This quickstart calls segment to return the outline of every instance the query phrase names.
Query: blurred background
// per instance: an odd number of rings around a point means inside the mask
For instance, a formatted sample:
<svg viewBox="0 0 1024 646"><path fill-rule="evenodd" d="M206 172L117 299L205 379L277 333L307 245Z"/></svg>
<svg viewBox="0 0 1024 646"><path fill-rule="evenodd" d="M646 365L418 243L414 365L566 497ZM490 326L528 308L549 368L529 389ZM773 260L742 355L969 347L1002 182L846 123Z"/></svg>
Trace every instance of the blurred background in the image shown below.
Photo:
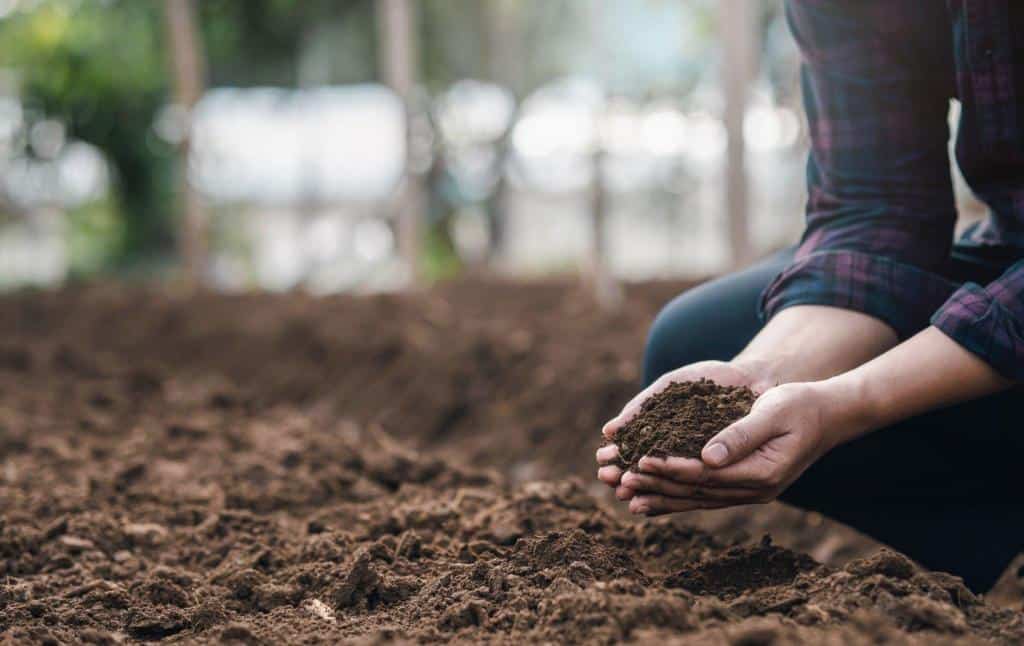
<svg viewBox="0 0 1024 646"><path fill-rule="evenodd" d="M114 277L129 279L170 278L222 289L388 290L480 271L519 278L573 273L589 278L601 297L614 302L618 282L717 273L794 240L801 228L806 134L799 102L798 59L778 0L0 0L0 288Z"/></svg>

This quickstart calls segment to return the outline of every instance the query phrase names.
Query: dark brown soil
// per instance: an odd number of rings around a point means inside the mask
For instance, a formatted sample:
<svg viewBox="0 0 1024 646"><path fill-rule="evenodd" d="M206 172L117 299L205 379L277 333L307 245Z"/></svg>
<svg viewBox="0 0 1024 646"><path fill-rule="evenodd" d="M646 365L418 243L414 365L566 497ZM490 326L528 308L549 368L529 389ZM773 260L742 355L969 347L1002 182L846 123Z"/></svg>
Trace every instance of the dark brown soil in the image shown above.
<svg viewBox="0 0 1024 646"><path fill-rule="evenodd" d="M817 569L820 565L808 556L771 545L771 538L766 535L759 546L733 548L715 558L688 566L668 577L665 581L666 586L682 588L696 594L708 594L729 599L748 591L759 590L767 587L792 584L799 574Z"/></svg>
<svg viewBox="0 0 1024 646"><path fill-rule="evenodd" d="M862 550L818 518L768 509L760 517L745 509L721 518L714 534L692 526L689 516L657 521L624 518L590 485L562 474L577 469L592 481L593 457L585 439L633 392L644 322L674 289L661 286L634 289L624 314L602 316L571 286L526 286L459 284L418 296L318 299L301 296L179 296L153 290L87 289L0 297L0 643L22 644L171 642L190 643L566 642L652 641L719 644L1022 642L1020 614L984 603L949 575L925 572L892 551L818 566L802 554L748 541L748 532L772 526L788 544L832 555Z"/></svg>
<svg viewBox="0 0 1024 646"><path fill-rule="evenodd" d="M615 442L619 448L620 463L625 468L636 470L639 460L645 456L677 456L698 459L706 443L716 434L749 412L756 396L749 388L723 386L705 379L695 382L675 382L646 401L638 414L616 433Z"/></svg>

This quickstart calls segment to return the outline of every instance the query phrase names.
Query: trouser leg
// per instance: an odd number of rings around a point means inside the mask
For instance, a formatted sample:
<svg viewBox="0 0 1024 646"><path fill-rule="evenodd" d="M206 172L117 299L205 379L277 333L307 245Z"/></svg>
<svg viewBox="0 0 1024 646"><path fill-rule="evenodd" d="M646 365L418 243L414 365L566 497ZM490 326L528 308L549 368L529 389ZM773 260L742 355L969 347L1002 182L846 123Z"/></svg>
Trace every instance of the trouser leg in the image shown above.
<svg viewBox="0 0 1024 646"><path fill-rule="evenodd" d="M1024 426L1020 423L1021 395L1015 392L984 398L911 419L876 432L833 450L810 468L780 497L783 501L805 509L814 510L845 523L913 557L928 568L951 572L963 578L972 591L985 592L994 584L1010 560L1024 548L1024 507L1019 499L1024 481L1020 476Z"/></svg>

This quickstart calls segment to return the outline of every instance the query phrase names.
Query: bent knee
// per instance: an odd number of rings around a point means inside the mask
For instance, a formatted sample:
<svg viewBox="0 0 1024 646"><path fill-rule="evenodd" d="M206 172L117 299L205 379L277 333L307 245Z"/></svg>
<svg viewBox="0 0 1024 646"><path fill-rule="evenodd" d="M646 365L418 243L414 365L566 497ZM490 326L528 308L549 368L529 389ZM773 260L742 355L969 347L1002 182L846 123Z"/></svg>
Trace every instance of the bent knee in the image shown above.
<svg viewBox="0 0 1024 646"><path fill-rule="evenodd" d="M665 372L699 361L708 360L730 360L739 353L762 327L757 314L757 304L762 291L779 272L793 259L793 249L784 249L742 271L704 283L679 295L661 310L649 331L644 358L644 381L648 384Z"/></svg>
<svg viewBox="0 0 1024 646"><path fill-rule="evenodd" d="M701 304L699 298L694 298L687 292L677 297L663 308L656 317L648 332L644 353L644 369L643 373L644 385L648 385L664 373L695 362L719 357L711 356L708 351L712 339L708 338L711 334L707 328L710 313Z"/></svg>
<svg viewBox="0 0 1024 646"><path fill-rule="evenodd" d="M644 356L644 381L647 385L664 373L695 362L709 360L728 361L735 357L757 332L761 326L756 313L756 303L761 289L757 285L748 286L730 276L697 287L678 296L662 309L652 324L648 334Z"/></svg>

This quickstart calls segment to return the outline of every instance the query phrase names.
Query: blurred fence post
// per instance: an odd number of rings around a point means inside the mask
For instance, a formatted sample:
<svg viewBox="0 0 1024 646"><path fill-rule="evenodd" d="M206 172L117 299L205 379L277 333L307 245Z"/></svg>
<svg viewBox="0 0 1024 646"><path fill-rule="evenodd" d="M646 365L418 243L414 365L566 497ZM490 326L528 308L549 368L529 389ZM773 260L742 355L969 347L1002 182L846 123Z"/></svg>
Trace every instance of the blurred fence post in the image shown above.
<svg viewBox="0 0 1024 646"><path fill-rule="evenodd" d="M609 204L604 177L604 161L606 154L599 138L595 138L595 148L592 154L593 177L590 196L591 242L589 264L589 278L596 300L600 307L606 310L616 310L622 305L624 295L621 287L615 279L608 264L607 251L607 227L609 211Z"/></svg>
<svg viewBox="0 0 1024 646"><path fill-rule="evenodd" d="M751 262L753 253L750 237L749 214L749 184L745 161L744 120L748 98L749 86L755 71L758 38L757 15L759 4L746 0L719 0L719 35L723 50L721 74L725 100L724 119L727 135L727 149L723 200L728 221L732 265L738 266Z"/></svg>
<svg viewBox="0 0 1024 646"><path fill-rule="evenodd" d="M185 125L183 137L178 148L178 173L179 189L182 202L181 227L178 234L179 251L184 264L186 280L193 286L201 283L206 272L208 245L208 224L206 210L199 194L191 184L188 177L191 129L190 125L193 108L200 99L205 89L205 51L198 31L193 0L164 0L164 11L168 58L173 79L174 101L185 109L188 119Z"/></svg>
<svg viewBox="0 0 1024 646"><path fill-rule="evenodd" d="M381 78L402 99L406 117L406 162L397 202L397 232L399 253L406 264L413 284L418 282L421 264L420 259L422 242L420 224L425 206L424 186L421 178L411 167L413 139L412 119L413 115L413 97L419 65L418 42L416 35L416 14L414 0L376 0L378 35L378 56Z"/></svg>
<svg viewBox="0 0 1024 646"><path fill-rule="evenodd" d="M482 70L489 79L511 91L516 104L506 128L495 144L496 152L494 167L497 178L495 186L486 199L486 209L489 227L488 243L485 262L493 263L504 251L509 203L512 197L507 178L509 165L512 159L511 136L519 116L519 103L524 83L522 18L520 14L521 6L514 4L519 0L489 0L482 4L477 14L481 39Z"/></svg>
<svg viewBox="0 0 1024 646"><path fill-rule="evenodd" d="M609 311L618 309L622 305L624 298L623 290L613 275L608 260L608 238L607 234L610 206L604 170L607 155L606 144L603 131L608 117L609 97L606 93L602 98L601 107L595 112L591 135L592 147L591 155L592 176L588 206L591 230L588 276L595 299L601 308ZM600 2L588 4L592 27L603 24L606 5ZM600 58L605 59L609 56L604 39L599 31L593 31L594 41L602 51Z"/></svg>

